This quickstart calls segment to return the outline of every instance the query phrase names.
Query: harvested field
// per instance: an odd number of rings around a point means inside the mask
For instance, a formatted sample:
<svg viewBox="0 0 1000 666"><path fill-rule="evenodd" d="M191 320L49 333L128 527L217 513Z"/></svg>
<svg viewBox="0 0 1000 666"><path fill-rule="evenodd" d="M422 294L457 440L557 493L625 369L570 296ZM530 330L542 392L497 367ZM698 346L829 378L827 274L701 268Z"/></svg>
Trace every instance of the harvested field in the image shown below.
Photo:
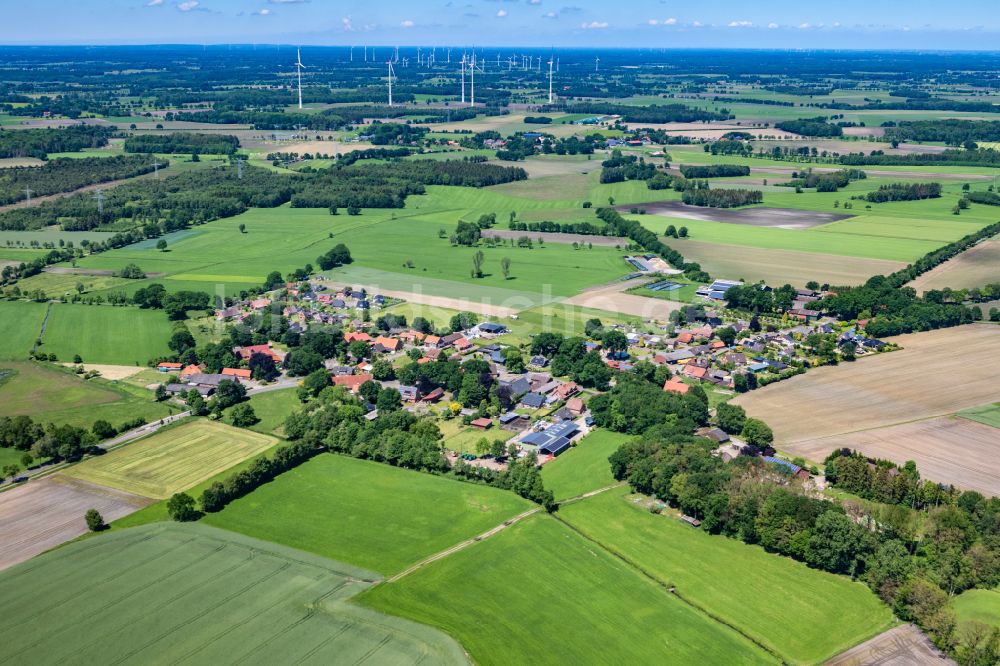
<svg viewBox="0 0 1000 666"><path fill-rule="evenodd" d="M923 633L911 623L891 629L868 641L849 650L826 662L824 666L866 666L870 665L887 666L954 666L955 662L943 656Z"/></svg>
<svg viewBox="0 0 1000 666"><path fill-rule="evenodd" d="M465 311L490 316L506 317L517 312L516 308L507 307L486 302L477 302L462 298L455 298L440 296L435 296L414 291L386 290L373 285L332 281L327 283L336 288L347 286L354 288L363 288L372 293L377 293L392 298L397 298L412 303L455 311Z"/></svg>
<svg viewBox="0 0 1000 666"><path fill-rule="evenodd" d="M950 415L962 410L1000 400L1000 384L996 380L996 365L983 359L995 359L1000 352L1000 326L978 324L890 338L902 346L902 350L860 359L856 362L815 369L804 375L738 397L736 401L752 415L765 419L774 430L778 447L792 454L818 459L826 452L863 432ZM936 440L931 435L917 449L911 449L912 442L889 457L901 463L913 458L926 474L941 463L935 463ZM970 447L962 451L950 450L954 464L971 469L982 465L982 448ZM935 480L963 485L963 481L983 485L982 479L964 475L956 478L939 478ZM1000 470L999 466L989 482L1000 490Z"/></svg>
<svg viewBox="0 0 1000 666"><path fill-rule="evenodd" d="M1000 496L1000 429L953 415L800 442L782 447L787 451L811 460L821 460L835 449L848 448L860 451L868 456L892 460L900 464L908 460L915 461L922 476L937 482L952 484L964 489L975 490L987 496Z"/></svg>
<svg viewBox="0 0 1000 666"><path fill-rule="evenodd" d="M88 532L84 519L85 511L96 508L107 522L126 516L151 503L148 499L133 494L96 485L82 480L66 477L60 474L0 493L0 571Z"/></svg>
<svg viewBox="0 0 1000 666"><path fill-rule="evenodd" d="M979 287L989 283L1000 282L1000 238L995 237L979 243L961 254L943 263L909 283L919 293L934 289L949 287L957 289Z"/></svg>
<svg viewBox="0 0 1000 666"><path fill-rule="evenodd" d="M110 380L121 380L126 379L143 371L145 368L138 366L95 364L88 364L83 364L85 371L95 371L99 372L102 378ZM62 365L72 368L77 366L71 363L63 363Z"/></svg>
<svg viewBox="0 0 1000 666"><path fill-rule="evenodd" d="M627 289L637 286L634 281L618 281L609 284L591 288L575 296L561 301L564 304L634 316L647 320L668 321L670 313L684 306L682 302L623 293Z"/></svg>
<svg viewBox="0 0 1000 666"><path fill-rule="evenodd" d="M65 473L71 476L157 499L166 499L175 493L189 488L273 446L278 441L271 437L207 420L195 420L157 433L147 438L69 468Z"/></svg>
<svg viewBox="0 0 1000 666"><path fill-rule="evenodd" d="M347 565L198 524L161 523L102 535L47 554L0 576L6 612L0 620L0 635L6 658L16 663L49 664L83 663L96 664L143 663L172 664L275 663L412 664L467 664L459 645L439 631L351 605L346 600L379 580L376 575Z"/></svg>
<svg viewBox="0 0 1000 666"><path fill-rule="evenodd" d="M688 239L681 241L665 238L666 243L683 254L686 260L700 263L703 269L713 275L728 278L741 278L751 282L763 280L770 284L780 284L789 283L795 286L802 286L810 280L837 285L850 285L863 284L870 276L878 274L887 275L906 266L903 262L857 257L847 257L792 250L720 244Z"/></svg>
<svg viewBox="0 0 1000 666"><path fill-rule="evenodd" d="M691 206L679 201L663 201L643 205L647 214L676 218L702 220L763 227L774 227L788 229L806 229L846 219L853 216L830 213L784 208L761 207L736 209L722 209ZM619 212L627 214L633 206L618 206Z"/></svg>

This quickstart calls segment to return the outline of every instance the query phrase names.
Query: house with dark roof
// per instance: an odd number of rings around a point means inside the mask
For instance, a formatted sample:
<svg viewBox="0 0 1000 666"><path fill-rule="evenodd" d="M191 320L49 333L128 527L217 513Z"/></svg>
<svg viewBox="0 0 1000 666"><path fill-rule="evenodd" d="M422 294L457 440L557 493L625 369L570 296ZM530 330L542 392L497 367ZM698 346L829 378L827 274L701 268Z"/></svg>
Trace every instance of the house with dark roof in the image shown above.
<svg viewBox="0 0 1000 666"><path fill-rule="evenodd" d="M528 446L536 447L539 454L557 456L570 447L572 438L579 434L580 428L574 421L563 421L540 432L532 433L522 438L521 443Z"/></svg>
<svg viewBox="0 0 1000 666"><path fill-rule="evenodd" d="M520 403L525 406L534 409L538 409L545 405L546 400L545 396L538 393L529 393L522 397Z"/></svg>

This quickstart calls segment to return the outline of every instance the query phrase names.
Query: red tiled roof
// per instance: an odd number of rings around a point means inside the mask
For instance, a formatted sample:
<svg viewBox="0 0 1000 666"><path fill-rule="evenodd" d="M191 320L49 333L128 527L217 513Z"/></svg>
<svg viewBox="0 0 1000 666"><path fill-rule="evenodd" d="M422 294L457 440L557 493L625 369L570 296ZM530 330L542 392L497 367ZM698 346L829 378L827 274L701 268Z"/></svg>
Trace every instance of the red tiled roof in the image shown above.
<svg viewBox="0 0 1000 666"><path fill-rule="evenodd" d="M666 381L664 385L663 390L667 392L675 392L683 395L689 391L690 387L678 378L674 377Z"/></svg>

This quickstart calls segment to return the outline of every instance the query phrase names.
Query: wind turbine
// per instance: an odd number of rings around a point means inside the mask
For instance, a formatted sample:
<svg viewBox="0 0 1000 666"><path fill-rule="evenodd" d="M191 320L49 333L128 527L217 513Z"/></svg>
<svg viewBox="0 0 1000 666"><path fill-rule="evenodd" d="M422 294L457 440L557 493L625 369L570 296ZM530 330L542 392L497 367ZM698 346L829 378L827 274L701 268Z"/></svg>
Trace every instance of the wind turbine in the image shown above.
<svg viewBox="0 0 1000 666"><path fill-rule="evenodd" d="M550 60L548 61L549 69L549 80L548 103L551 105L553 102L553 66L554 64L553 59L550 55Z"/></svg>
<svg viewBox="0 0 1000 666"><path fill-rule="evenodd" d="M160 166L163 166L158 162L154 161L153 165L154 169L154 176L157 180L158 178L158 170Z"/></svg>
<svg viewBox="0 0 1000 666"><path fill-rule="evenodd" d="M600 59L601 58L597 57L595 59L595 72L597 72L599 71L599 67Z"/></svg>
<svg viewBox="0 0 1000 666"><path fill-rule="evenodd" d="M237 176L239 180L242 180L243 174L244 160L239 157L235 157L234 161L237 168Z"/></svg>
<svg viewBox="0 0 1000 666"><path fill-rule="evenodd" d="M297 49L297 61L296 63L298 79L298 107L300 110L303 108L302 93L302 83L301 70L306 67L301 63L301 56L300 49Z"/></svg>
<svg viewBox="0 0 1000 666"><path fill-rule="evenodd" d="M466 60L466 56L464 53L460 64L461 74L461 104L464 106L466 102L465 93L465 70L467 65Z"/></svg>
<svg viewBox="0 0 1000 666"><path fill-rule="evenodd" d="M470 106L475 106L475 72L478 67L481 73L486 71L481 67L477 66L475 54L474 51L470 65L471 80L470 89Z"/></svg>
<svg viewBox="0 0 1000 666"><path fill-rule="evenodd" d="M393 69L391 60L387 61L388 71L388 106L391 107L393 106L392 93Z"/></svg>
<svg viewBox="0 0 1000 666"><path fill-rule="evenodd" d="M28 205L30 205L31 201L31 196L33 192L29 187L26 187L25 189L27 206Z"/></svg>
<svg viewBox="0 0 1000 666"><path fill-rule="evenodd" d="M97 202L99 217L103 222L104 209L104 205L105 197L103 188L97 188L94 196Z"/></svg>

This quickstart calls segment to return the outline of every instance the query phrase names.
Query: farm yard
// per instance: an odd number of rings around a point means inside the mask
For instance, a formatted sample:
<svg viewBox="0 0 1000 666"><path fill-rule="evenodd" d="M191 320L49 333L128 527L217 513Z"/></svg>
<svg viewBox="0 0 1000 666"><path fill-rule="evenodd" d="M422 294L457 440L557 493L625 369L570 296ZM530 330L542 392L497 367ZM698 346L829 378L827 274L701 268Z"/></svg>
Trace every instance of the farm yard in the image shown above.
<svg viewBox="0 0 1000 666"><path fill-rule="evenodd" d="M613 490L561 508L558 516L591 540L596 541L668 587L676 588L676 595L737 629L781 656L786 663L818 663L891 626L893 616L864 584L809 568L803 564L721 536L711 536L680 521L670 510L657 516Z"/></svg>
<svg viewBox="0 0 1000 666"><path fill-rule="evenodd" d="M97 509L107 521L116 520L140 509L151 502L146 498L58 474L0 493L0 565L1 571L86 533L85 512L92 508Z"/></svg>
<svg viewBox="0 0 1000 666"><path fill-rule="evenodd" d="M332 454L323 454L227 506L221 512L204 517L208 524L304 550L390 575L417 561L489 529L533 506L509 492Z"/></svg>
<svg viewBox="0 0 1000 666"><path fill-rule="evenodd" d="M195 420L162 430L146 438L69 468L64 473L73 477L155 499L165 499L275 445L277 440L268 436L206 420Z"/></svg>
<svg viewBox="0 0 1000 666"><path fill-rule="evenodd" d="M982 362L1000 353L1000 327L980 324L908 335L889 340L903 346L902 350L833 367L821 368L802 376L737 397L734 402L744 407L750 415L765 415L775 434L776 446L786 453L818 461L838 446L873 446L871 453L902 463L912 459L930 478L964 487L982 487L992 494L1000 492L1000 469L989 468L997 442L989 430L978 430L975 423L946 420L929 423L925 421L998 400L1000 393L992 364ZM946 460L958 477L940 478L931 473ZM956 437L961 446L950 448L938 447L937 436Z"/></svg>
<svg viewBox="0 0 1000 666"><path fill-rule="evenodd" d="M437 627L458 639L477 664L535 663L542 664L587 663L597 655L615 654L627 663L649 663L670 660L679 663L778 663L776 659L723 625L698 612L626 564L548 516L537 515L391 583L377 586L358 597L363 605ZM546 627L587 627L586 631L542 631Z"/></svg>
<svg viewBox="0 0 1000 666"><path fill-rule="evenodd" d="M345 601L377 580L374 574L340 563L200 525L161 524L129 530L70 545L0 575L7 612L0 621L0 636L8 659L27 659L37 664L60 664L70 660L97 661L169 661L173 663L270 663L298 659L319 663L372 661L391 664L466 664L461 648L443 633L351 605Z"/></svg>

